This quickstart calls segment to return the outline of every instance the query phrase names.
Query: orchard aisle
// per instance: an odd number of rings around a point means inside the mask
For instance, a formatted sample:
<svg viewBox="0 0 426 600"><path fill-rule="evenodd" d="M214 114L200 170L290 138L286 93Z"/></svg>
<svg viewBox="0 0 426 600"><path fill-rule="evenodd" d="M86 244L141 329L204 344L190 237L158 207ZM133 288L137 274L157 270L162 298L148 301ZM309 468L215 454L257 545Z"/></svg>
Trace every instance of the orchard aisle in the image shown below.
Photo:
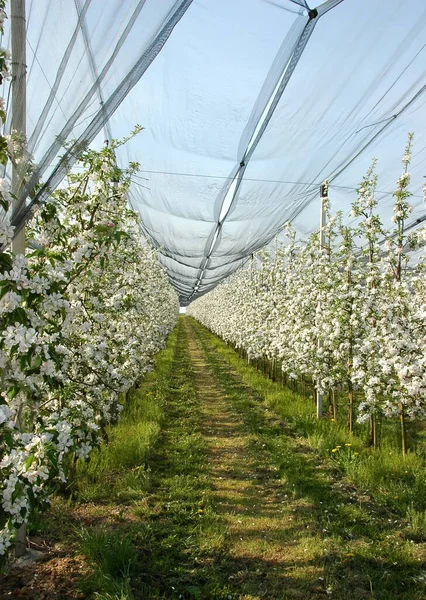
<svg viewBox="0 0 426 600"><path fill-rule="evenodd" d="M47 546L43 562L21 569L0 580L0 598L32 600L316 600L326 597L335 600L420 600L425 597L425 544L412 542L405 523L345 482L333 466L312 450L297 428L268 407L264 389L273 388L281 398L291 396L241 361L233 351L190 317L181 317L165 348L156 359L156 367L130 396L120 424L109 432L110 440L86 467L77 470L72 496L56 496L51 509L36 526L38 547Z"/></svg>
<svg viewBox="0 0 426 600"><path fill-rule="evenodd" d="M329 597L342 600L405 598L424 598L425 590L421 580L424 566L424 546L415 547L402 537L401 524L391 513L343 481L330 464L326 463L273 411L269 409L263 397L245 383L227 359L234 352L190 317L184 319L197 393L201 401L200 429L206 440L209 474L212 490L212 505L224 521L226 533L226 553L222 563L232 590L232 597L240 600L301 598L306 599Z"/></svg>
<svg viewBox="0 0 426 600"><path fill-rule="evenodd" d="M252 428L246 426L242 417L232 404L228 395L224 392L211 368L203 346L206 342L207 336L201 339L200 329L189 319L185 319L185 326L187 330L189 351L194 370L194 377L197 393L202 402L201 431L207 441L208 466L213 492L213 502L226 523L228 560L234 564L229 578L232 588L239 587L242 598L297 598L307 597L308 590L303 586L298 590L293 588L292 581L312 580L313 587L310 592L323 592L322 569L306 561L306 549L298 543L299 534L295 533L295 503L288 501L287 489L276 479L276 470L270 469L264 449L258 440L256 422ZM265 425L276 429L281 427L270 416L265 419ZM256 400L252 390L245 388L244 393L248 399ZM221 369L227 370L225 365L221 365Z"/></svg>

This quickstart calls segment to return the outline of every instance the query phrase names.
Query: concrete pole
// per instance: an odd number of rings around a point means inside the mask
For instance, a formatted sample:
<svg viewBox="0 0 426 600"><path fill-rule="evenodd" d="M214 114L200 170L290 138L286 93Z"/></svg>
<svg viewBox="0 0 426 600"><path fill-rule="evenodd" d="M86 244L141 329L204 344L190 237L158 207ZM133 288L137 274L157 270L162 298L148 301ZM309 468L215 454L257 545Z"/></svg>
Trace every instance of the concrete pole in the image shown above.
<svg viewBox="0 0 426 600"><path fill-rule="evenodd" d="M11 130L26 141L26 29L25 0L11 0L10 5L11 31L11 73L12 77L11 100L12 117L11 122ZM25 164L12 167L12 193L18 196L22 185L22 181L25 171ZM15 236L12 242L12 251L16 254L25 254L25 225L20 230L15 232ZM16 199L14 199L12 206L14 212L20 208Z"/></svg>
<svg viewBox="0 0 426 600"><path fill-rule="evenodd" d="M11 130L26 141L26 33L25 0L11 0L10 5L11 31L11 73L12 77L11 100L12 113ZM12 192L15 196L19 195L25 170L25 164L12 165ZM20 557L26 554L26 524L20 526L16 533L15 540L15 556ZM15 236L12 242L12 251L16 254L25 254L25 225L20 230L15 232ZM15 197L12 204L13 212L20 208Z"/></svg>
<svg viewBox="0 0 426 600"><path fill-rule="evenodd" d="M328 183L326 182L320 186L320 234L319 238L320 250L321 252L325 247L326 242L325 237L326 215L326 202L328 198ZM317 418L322 417L323 411L323 395L319 391L319 383L317 380L316 402ZM320 350L322 346L321 340L318 338L318 350Z"/></svg>
<svg viewBox="0 0 426 600"><path fill-rule="evenodd" d="M326 203L328 199L328 183L326 182L321 185L320 190L320 248L325 248L326 244L325 233L325 227L327 223L326 207Z"/></svg>

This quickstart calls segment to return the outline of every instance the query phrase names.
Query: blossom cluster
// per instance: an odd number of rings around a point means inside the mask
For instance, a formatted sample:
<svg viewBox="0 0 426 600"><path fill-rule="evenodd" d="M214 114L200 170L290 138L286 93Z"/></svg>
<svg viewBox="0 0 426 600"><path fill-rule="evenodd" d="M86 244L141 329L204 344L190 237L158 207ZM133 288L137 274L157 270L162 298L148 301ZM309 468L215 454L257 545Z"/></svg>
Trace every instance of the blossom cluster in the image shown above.
<svg viewBox="0 0 426 600"><path fill-rule="evenodd" d="M137 215L127 207L127 191L137 164L131 164L127 170L117 169L114 152L117 143L111 143L99 152L87 151L81 156L79 169L68 175L66 185L52 193L48 201L40 206L26 230L29 247L25 254L16 256L6 249L0 253L0 365L2 384L0 403L0 555L6 555L16 528L27 521L33 508L44 506L55 487L66 480L68 467L75 459L88 457L92 448L100 443L106 426L119 416L124 395L151 366L153 357L162 347L166 337L176 323L179 305L177 296L151 247L142 239ZM0 181L1 201L6 211L11 198L7 180ZM9 248L14 227L3 225L0 230L1 241Z"/></svg>
<svg viewBox="0 0 426 600"><path fill-rule="evenodd" d="M317 230L308 240L298 241L291 226L287 226L287 242L268 251L263 250L254 257L249 267L239 271L215 289L191 304L187 312L224 340L246 351L249 360L264 357L278 362L289 378L311 377L319 392L344 391L348 396L348 426L351 431L353 419L368 420L379 415L387 418L398 414L402 419L426 416L426 296L425 255L412 265L409 249L420 252L425 243L425 230L407 231L407 219L411 211L409 185L412 135L410 135L403 161L404 169L394 192L393 225L386 229L378 216L376 194L377 178L373 164L361 183L352 210L353 226L345 225L342 214L332 215L328 205L324 244ZM355 396L363 400L355 406Z"/></svg>

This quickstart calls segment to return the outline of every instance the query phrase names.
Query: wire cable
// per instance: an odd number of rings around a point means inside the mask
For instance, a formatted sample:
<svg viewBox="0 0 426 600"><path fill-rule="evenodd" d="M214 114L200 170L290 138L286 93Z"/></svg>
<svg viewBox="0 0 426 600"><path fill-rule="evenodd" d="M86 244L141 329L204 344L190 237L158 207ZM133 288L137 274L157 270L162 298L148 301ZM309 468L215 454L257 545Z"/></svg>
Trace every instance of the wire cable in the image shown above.
<svg viewBox="0 0 426 600"><path fill-rule="evenodd" d="M178 176L193 177L218 179L227 180L234 178L227 176L204 174L199 174L180 172L149 170L142 169L140 173ZM322 182L291 181L289 180L278 180L258 178L252 178L244 177L244 181L248 181L266 183L272 183L294 185L301 185L319 188ZM346 186L334 184L329 184L330 189L331 188L341 189L349 191L355 191L359 188L357 187ZM385 194L392 194L392 191L376 190L376 193ZM149 178L144 178L136 174L131 177L149 181ZM423 198L423 195L414 194L410 197Z"/></svg>

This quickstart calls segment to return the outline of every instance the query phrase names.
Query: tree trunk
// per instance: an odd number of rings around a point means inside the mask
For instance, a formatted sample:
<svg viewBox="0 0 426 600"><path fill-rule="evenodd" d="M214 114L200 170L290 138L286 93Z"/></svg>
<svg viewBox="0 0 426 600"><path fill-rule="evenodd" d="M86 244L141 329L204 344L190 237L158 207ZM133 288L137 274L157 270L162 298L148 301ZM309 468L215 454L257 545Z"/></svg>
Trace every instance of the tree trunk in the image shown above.
<svg viewBox="0 0 426 600"><path fill-rule="evenodd" d="M373 448L376 449L378 448L378 432L377 425L378 419L377 421L377 416L373 416Z"/></svg>
<svg viewBox="0 0 426 600"><path fill-rule="evenodd" d="M372 447L377 450L378 444L377 420L377 419L376 415L372 414L370 414L369 427L369 431L368 446Z"/></svg>
<svg viewBox="0 0 426 600"><path fill-rule="evenodd" d="M15 557L19 558L25 555L27 550L26 545L26 537L27 527L24 522L17 530L14 539L14 547ZM19 431L22 431L23 427L22 425L23 415L23 404L21 399L17 413L16 422L16 426Z"/></svg>
<svg viewBox="0 0 426 600"><path fill-rule="evenodd" d="M334 389L331 391L332 395L332 410L333 418L336 422L337 420L338 411L337 406L337 400L335 391Z"/></svg>
<svg viewBox="0 0 426 600"><path fill-rule="evenodd" d="M271 378L275 383L276 379L277 363L276 359L272 359L272 370Z"/></svg>
<svg viewBox="0 0 426 600"><path fill-rule="evenodd" d="M350 433L353 433L353 389L352 382L348 380L348 403L347 424L347 428Z"/></svg>
<svg viewBox="0 0 426 600"><path fill-rule="evenodd" d="M407 445L406 426L405 417L404 406L401 402L399 406L400 410L400 414L401 436L401 445L403 457L405 458L407 451Z"/></svg>

